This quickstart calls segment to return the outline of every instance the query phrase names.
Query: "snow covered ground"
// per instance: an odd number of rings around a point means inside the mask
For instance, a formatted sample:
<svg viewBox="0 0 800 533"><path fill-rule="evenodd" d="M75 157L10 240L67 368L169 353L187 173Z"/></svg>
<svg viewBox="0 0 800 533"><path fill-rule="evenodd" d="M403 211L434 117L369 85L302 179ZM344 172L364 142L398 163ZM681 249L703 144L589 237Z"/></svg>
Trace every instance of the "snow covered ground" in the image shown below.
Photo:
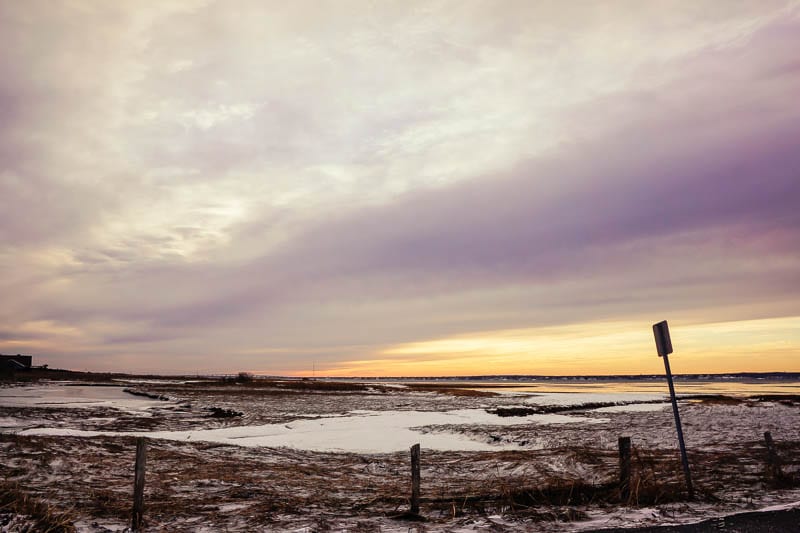
<svg viewBox="0 0 800 533"><path fill-rule="evenodd" d="M129 433L89 431L65 428L38 428L21 430L18 435L78 436L143 436L151 438L184 441L190 440L247 446L288 447L304 450L364 453L389 453L408 449L410 443L419 443L426 449L434 450L495 451L506 449L519 449L518 444L493 444L472 439L461 433L423 433L414 429L431 426L487 426L509 426L523 424L601 424L604 419L554 414L539 414L526 416L519 419L503 418L479 409L464 409L443 412L399 411L359 411L346 416L301 419L285 424L253 425L182 431L133 432ZM11 427L21 426L21 421L13 420Z"/></svg>
<svg viewBox="0 0 800 533"><path fill-rule="evenodd" d="M134 435L150 437L146 515L152 528L174 531L348 531L557 531L695 521L727 512L800 502L799 488L775 488L765 476L764 430L772 432L787 473L794 476L800 469L800 404L795 397L750 399L740 389L736 398L691 399L680 403L699 499L691 503L680 500L681 473L671 409L663 392L633 385L628 391L616 387L546 391L493 394L489 387L474 395L464 389L425 389L375 383L362 386L289 383L230 384L148 380L135 386L167 401L123 393L122 388L64 384L0 388L0 468L5 480L59 508L71 508L80 530L99 531L125 528L130 507ZM617 480L617 438L624 435L633 437L635 477L642 488L639 504L619 505L606 488ZM423 513L429 520L419 525L390 518L408 507L408 447L417 442L422 444ZM556 411L516 416L498 416L499 409L550 409ZM214 417L214 407L235 411L242 416Z"/></svg>
<svg viewBox="0 0 800 533"><path fill-rule="evenodd" d="M144 411L153 407L161 407L160 401L134 396L125 392L122 386L93 386L74 383L52 383L54 384L0 388L0 406L13 407L44 407L85 408L106 407L118 410L127 410Z"/></svg>

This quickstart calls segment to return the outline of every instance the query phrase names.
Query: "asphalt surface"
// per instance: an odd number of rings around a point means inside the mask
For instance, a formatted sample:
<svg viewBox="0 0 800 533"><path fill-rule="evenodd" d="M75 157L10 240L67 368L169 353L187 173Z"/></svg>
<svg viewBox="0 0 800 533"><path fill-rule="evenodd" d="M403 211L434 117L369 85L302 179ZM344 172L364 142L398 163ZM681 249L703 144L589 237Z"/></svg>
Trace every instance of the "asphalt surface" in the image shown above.
<svg viewBox="0 0 800 533"><path fill-rule="evenodd" d="M630 529L616 528L597 530L597 533L682 533L717 533L721 532L736 533L769 533L800 532L800 509L791 509L787 510L762 512L749 512L706 520L698 523L682 525L635 528Z"/></svg>

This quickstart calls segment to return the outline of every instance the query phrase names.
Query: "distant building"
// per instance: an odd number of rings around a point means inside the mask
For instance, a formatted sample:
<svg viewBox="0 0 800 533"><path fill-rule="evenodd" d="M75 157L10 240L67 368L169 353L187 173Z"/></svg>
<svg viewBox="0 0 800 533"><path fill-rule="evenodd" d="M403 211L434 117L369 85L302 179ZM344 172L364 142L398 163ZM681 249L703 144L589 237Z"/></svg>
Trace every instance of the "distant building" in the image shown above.
<svg viewBox="0 0 800 533"><path fill-rule="evenodd" d="M7 370L30 370L32 365L32 356L23 355L19 354L15 355L4 355L0 354L0 369Z"/></svg>

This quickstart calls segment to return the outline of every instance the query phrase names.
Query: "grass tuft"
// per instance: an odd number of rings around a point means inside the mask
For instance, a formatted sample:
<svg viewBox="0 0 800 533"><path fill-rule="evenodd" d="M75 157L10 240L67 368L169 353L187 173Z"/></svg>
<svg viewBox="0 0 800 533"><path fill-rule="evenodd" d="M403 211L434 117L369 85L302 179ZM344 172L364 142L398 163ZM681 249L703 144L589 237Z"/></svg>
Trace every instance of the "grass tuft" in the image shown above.
<svg viewBox="0 0 800 533"><path fill-rule="evenodd" d="M75 531L74 518L71 513L59 511L50 505L33 497L21 489L17 483L0 482L0 511L9 512L29 516L35 520L37 531L44 533L70 533Z"/></svg>

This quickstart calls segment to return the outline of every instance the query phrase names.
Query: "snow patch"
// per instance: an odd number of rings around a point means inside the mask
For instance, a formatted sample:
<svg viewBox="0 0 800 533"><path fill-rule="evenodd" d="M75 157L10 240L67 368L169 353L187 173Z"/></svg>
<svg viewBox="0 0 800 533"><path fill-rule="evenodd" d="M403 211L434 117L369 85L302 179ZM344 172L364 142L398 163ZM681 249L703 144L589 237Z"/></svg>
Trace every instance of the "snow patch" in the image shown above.
<svg viewBox="0 0 800 533"><path fill-rule="evenodd" d="M463 409L443 412L397 411L362 411L347 417L326 417L296 420L286 424L273 424L184 431L162 431L139 433L84 431L66 428L39 428L20 431L21 435L81 436L85 437L134 435L166 440L213 442L243 446L288 447L302 450L367 453L388 453L407 449L418 442L426 449L437 450L492 451L508 449L519 449L519 445L512 443L490 443L474 440L453 430L437 431L433 433L423 432L419 429L428 426L452 426L475 425L509 426L531 424L589 424L604 423L605 419L555 414L530 415L526 417L506 418L491 414L481 409Z"/></svg>

